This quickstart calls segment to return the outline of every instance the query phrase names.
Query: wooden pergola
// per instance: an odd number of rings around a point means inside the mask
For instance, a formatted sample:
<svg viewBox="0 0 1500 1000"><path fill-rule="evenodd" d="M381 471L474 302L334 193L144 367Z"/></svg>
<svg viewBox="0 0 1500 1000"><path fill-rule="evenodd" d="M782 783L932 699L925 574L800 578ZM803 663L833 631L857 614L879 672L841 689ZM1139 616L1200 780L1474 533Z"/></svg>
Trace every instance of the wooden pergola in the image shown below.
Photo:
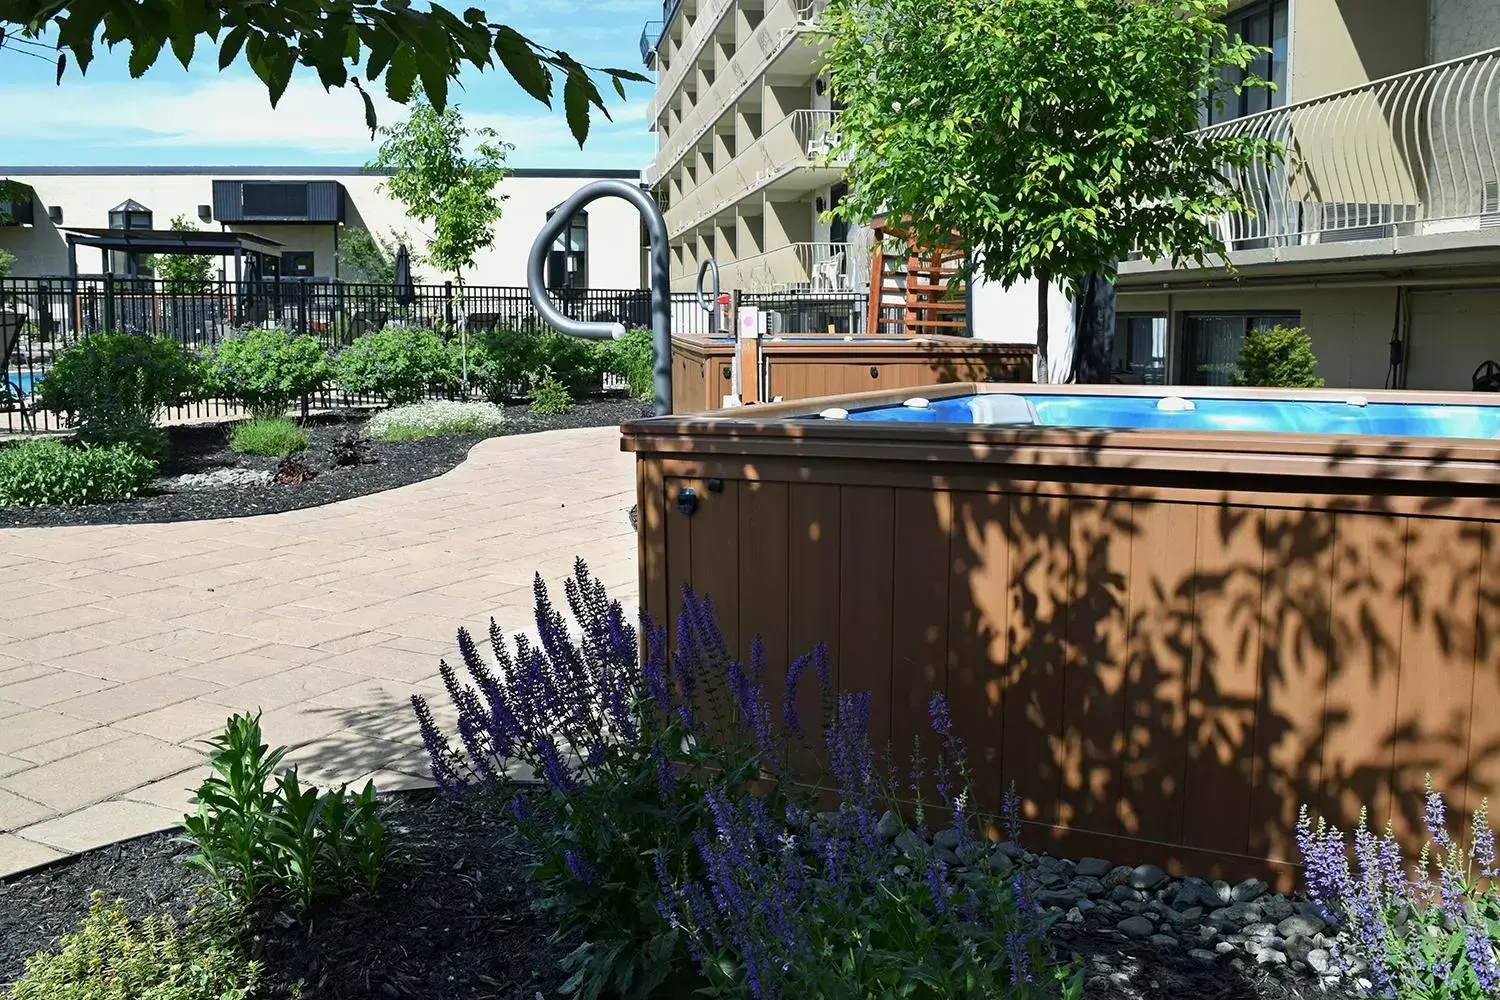
<svg viewBox="0 0 1500 1000"><path fill-rule="evenodd" d="M919 246L906 227L879 215L871 223L874 239L866 330L872 333L886 332L882 327L896 326L895 333L914 335L961 335L968 329L966 284L958 276L965 254L958 244L936 247ZM905 256L886 254L887 240L899 241L905 248ZM901 310L901 319L882 319L882 306L899 306Z"/></svg>

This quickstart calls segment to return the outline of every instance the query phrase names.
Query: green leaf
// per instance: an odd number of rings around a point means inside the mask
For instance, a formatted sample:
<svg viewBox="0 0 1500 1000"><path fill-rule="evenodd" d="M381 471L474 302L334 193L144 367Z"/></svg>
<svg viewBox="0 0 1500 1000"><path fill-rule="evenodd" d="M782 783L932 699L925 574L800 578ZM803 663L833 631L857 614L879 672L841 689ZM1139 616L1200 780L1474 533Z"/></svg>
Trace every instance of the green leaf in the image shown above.
<svg viewBox="0 0 1500 1000"><path fill-rule="evenodd" d="M56 65L56 82L60 84L62 80L67 64L67 54L64 52L60 52L57 58Z"/></svg>
<svg viewBox="0 0 1500 1000"><path fill-rule="evenodd" d="M582 149L589 134L589 110L590 100L588 82L580 70L568 74L564 90L564 103L566 117L571 133Z"/></svg>
<svg viewBox="0 0 1500 1000"><path fill-rule="evenodd" d="M416 64L410 50L405 47L398 47L394 52L385 75L385 87L388 98L401 104L407 104L413 96L416 77Z"/></svg>
<svg viewBox="0 0 1500 1000"><path fill-rule="evenodd" d="M196 31L190 31L175 33L171 38L171 46L174 54L184 69L189 69L195 51L197 35Z"/></svg>
<svg viewBox="0 0 1500 1000"><path fill-rule="evenodd" d="M153 66L160 52L163 42L162 38L158 37L154 39L143 39L135 43L132 47L128 62L128 70L132 79L138 79Z"/></svg>
<svg viewBox="0 0 1500 1000"><path fill-rule="evenodd" d="M497 28L495 38L495 51L507 73L533 98L550 107L552 86L551 76L526 39L513 29L503 25Z"/></svg>
<svg viewBox="0 0 1500 1000"><path fill-rule="evenodd" d="M236 60L249 34L248 26L240 25L230 31L220 48L218 60L218 66L221 71L225 69Z"/></svg>

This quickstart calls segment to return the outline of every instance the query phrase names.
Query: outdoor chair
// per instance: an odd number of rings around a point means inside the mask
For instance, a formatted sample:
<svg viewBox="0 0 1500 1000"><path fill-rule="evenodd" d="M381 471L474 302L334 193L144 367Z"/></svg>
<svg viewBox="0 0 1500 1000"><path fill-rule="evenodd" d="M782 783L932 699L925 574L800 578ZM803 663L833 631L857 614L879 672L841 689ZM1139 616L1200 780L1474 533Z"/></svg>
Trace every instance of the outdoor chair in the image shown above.
<svg viewBox="0 0 1500 1000"><path fill-rule="evenodd" d="M468 313L465 322L465 328L468 333L491 332L499 325L500 313Z"/></svg>
<svg viewBox="0 0 1500 1000"><path fill-rule="evenodd" d="M367 312L363 311L357 311L352 315L349 325L349 338L350 342L368 333L377 332L385 326L389 319L389 313L382 311Z"/></svg>
<svg viewBox="0 0 1500 1000"><path fill-rule="evenodd" d="M814 291L837 291L842 289L844 277L843 273L844 253L837 252L825 259L816 263L814 267L812 286Z"/></svg>
<svg viewBox="0 0 1500 1000"><path fill-rule="evenodd" d="M23 429L28 427L30 418L25 403L26 394L18 379L12 383L10 372L10 367L16 352L26 317L23 313L13 309L0 309L0 377L4 378L3 390L4 394L14 399L21 415Z"/></svg>

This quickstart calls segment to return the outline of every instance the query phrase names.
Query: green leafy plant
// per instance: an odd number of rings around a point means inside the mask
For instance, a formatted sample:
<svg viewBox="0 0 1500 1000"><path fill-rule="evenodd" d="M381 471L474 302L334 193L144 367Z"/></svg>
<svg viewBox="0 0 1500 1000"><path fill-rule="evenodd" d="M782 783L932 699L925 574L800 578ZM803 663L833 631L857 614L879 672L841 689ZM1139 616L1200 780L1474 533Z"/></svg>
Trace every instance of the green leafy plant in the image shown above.
<svg viewBox="0 0 1500 1000"><path fill-rule="evenodd" d="M648 401L654 398L654 335L650 329L634 329L627 332L622 339L595 342L596 368L623 378L628 381L632 398Z"/></svg>
<svg viewBox="0 0 1500 1000"><path fill-rule="evenodd" d="M362 336L340 352L333 361L339 387L347 394L379 393L392 405L409 403L421 398L429 388L450 389L458 385L460 378L460 363L454 351L432 330L388 326L379 331Z"/></svg>
<svg viewBox="0 0 1500 1000"><path fill-rule="evenodd" d="M389 286L394 284L396 248L397 243L407 243L410 247L410 240L403 234L392 231L390 240L383 239L363 227L351 226L341 231L337 256L340 276L343 280Z"/></svg>
<svg viewBox="0 0 1500 1000"><path fill-rule="evenodd" d="M230 445L234 451L244 454L271 457L285 457L308 446L309 440L307 433L287 418L255 419L237 424L232 433Z"/></svg>
<svg viewBox="0 0 1500 1000"><path fill-rule="evenodd" d="M83 441L119 441L151 428L165 407L185 404L202 390L202 372L196 358L171 339L142 337L126 333L93 333L60 352L38 388L42 408L67 415Z"/></svg>
<svg viewBox="0 0 1500 1000"><path fill-rule="evenodd" d="M150 257L149 265L153 273L162 280L165 292L177 294L199 294L207 289L213 274L213 258L208 255L170 254L155 254ZM172 220L169 228L173 231L190 233L199 231L198 226L188 217L179 215Z"/></svg>
<svg viewBox="0 0 1500 1000"><path fill-rule="evenodd" d="M28 507L51 504L79 505L129 499L140 495L153 480L157 471L156 463L125 443L103 446L71 446L56 440L29 440L0 449L0 505Z"/></svg>
<svg viewBox="0 0 1500 1000"><path fill-rule="evenodd" d="M259 964L245 958L236 943L195 924L181 931L170 915L150 916L137 923L130 919L123 899L106 906L102 893L93 893L90 911L78 930L61 938L58 951L39 953L28 959L24 976L5 993L12 1000L248 1000L255 995L261 972Z"/></svg>
<svg viewBox="0 0 1500 1000"><path fill-rule="evenodd" d="M1008 287L1021 279L1038 282L1038 359L1041 376L1047 375L1047 291L1053 282L1113 273L1114 264L1138 249L1147 257L1199 262L1226 254L1217 219L1252 212L1246 193L1222 182L1227 171L1281 158L1283 146L1249 131L1195 134L1202 110L1259 81L1235 82L1265 51L1230 33L1222 21L1226 0L888 0L831 0L821 25L830 37L826 71L835 97L843 104L834 156L849 157L850 191L833 213L854 223L882 214L903 223L919 246L962 246L969 271Z"/></svg>
<svg viewBox="0 0 1500 1000"><path fill-rule="evenodd" d="M505 426L504 412L492 403L445 401L419 402L391 408L376 414L366 426L367 433L376 440L387 441L413 440L438 436L499 433Z"/></svg>
<svg viewBox="0 0 1500 1000"><path fill-rule="evenodd" d="M441 5L416 7L370 0L275 0L252 4L191 6L172 17L142 17L136 0L110 0L85 6L56 4L45 0L10 0L0 8L0 26L6 34L57 40L57 79L61 83L70 53L81 74L92 64L99 40L128 49L130 76L141 77L166 49L187 69L200 42L218 45L217 64L226 69L242 57L265 86L273 107L284 95L298 66L313 73L323 89L351 85L363 96L366 123L373 133L378 126L374 104L365 88L380 79L389 98L405 105L420 91L438 109L445 107L449 86L470 66L482 72L496 63L531 97L552 108L554 72L563 76L563 105L569 129L581 148L589 133L591 109L610 117L593 76L607 76L621 100L625 100L624 82L648 82L642 74L617 68L594 69L563 52L537 44L507 25L491 23L481 9L469 8L461 15Z"/></svg>
<svg viewBox="0 0 1500 1000"><path fill-rule="evenodd" d="M257 417L278 417L284 415L293 401L306 398L324 385L332 376L332 367L327 354L316 338L292 333L280 328L254 328L242 331L218 344L209 363L209 387L214 394L239 402Z"/></svg>
<svg viewBox="0 0 1500 1000"><path fill-rule="evenodd" d="M566 386L551 372L550 368L545 368L535 376L531 393L530 413L541 415L559 415L569 412L575 403Z"/></svg>
<svg viewBox="0 0 1500 1000"><path fill-rule="evenodd" d="M501 328L479 334L471 339L470 348L471 371L477 384L484 387L492 401L504 401L529 391L537 373L546 370L572 394L577 395L598 391L600 374L617 358L600 347L600 342L590 342L551 331L538 332Z"/></svg>
<svg viewBox="0 0 1500 1000"><path fill-rule="evenodd" d="M506 195L496 189L509 172L504 159L514 147L501 141L498 132L489 128L467 129L456 106L441 110L422 100L417 100L403 123L381 129L384 139L370 168L390 174L381 187L405 206L410 217L432 228L425 259L441 271L453 274L460 284L463 271L473 268L475 255L493 244Z"/></svg>
<svg viewBox="0 0 1500 1000"><path fill-rule="evenodd" d="M15 254L0 248L0 279L9 276L17 259Z"/></svg>
<svg viewBox="0 0 1500 1000"><path fill-rule="evenodd" d="M224 733L210 741L210 772L192 801L198 809L185 817L183 840L197 848L186 862L207 873L222 896L233 903L249 907L268 888L278 891L306 910L318 896L342 892L357 884L373 891L390 844L378 815L373 782L355 794L345 786L323 792L300 783L295 766L277 773L287 752L284 746L273 750L262 742L259 713L230 717Z"/></svg>
<svg viewBox="0 0 1500 1000"><path fill-rule="evenodd" d="M1324 379L1316 374L1317 359L1312 349L1311 339L1302 327L1289 328L1278 325L1267 329L1252 329L1245 336L1238 359L1229 370L1229 383L1238 386L1297 388L1322 388L1325 384Z"/></svg>

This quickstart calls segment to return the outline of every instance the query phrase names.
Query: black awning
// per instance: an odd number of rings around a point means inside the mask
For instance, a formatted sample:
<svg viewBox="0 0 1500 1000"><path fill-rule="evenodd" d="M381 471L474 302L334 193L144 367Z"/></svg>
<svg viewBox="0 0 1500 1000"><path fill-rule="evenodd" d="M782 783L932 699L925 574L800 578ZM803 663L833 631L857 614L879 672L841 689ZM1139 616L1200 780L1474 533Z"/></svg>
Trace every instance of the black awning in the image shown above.
<svg viewBox="0 0 1500 1000"><path fill-rule="evenodd" d="M267 238L243 233L163 230L122 230L79 228L63 228L70 242L77 246L132 253L193 254L231 255L237 251L263 252L284 248L284 244Z"/></svg>

